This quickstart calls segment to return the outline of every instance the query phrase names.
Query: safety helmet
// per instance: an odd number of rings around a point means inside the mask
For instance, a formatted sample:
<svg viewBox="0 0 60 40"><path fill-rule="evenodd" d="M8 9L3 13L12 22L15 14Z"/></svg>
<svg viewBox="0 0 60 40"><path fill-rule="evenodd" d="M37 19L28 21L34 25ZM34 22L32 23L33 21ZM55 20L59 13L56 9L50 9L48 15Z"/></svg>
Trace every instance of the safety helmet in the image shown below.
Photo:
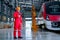
<svg viewBox="0 0 60 40"><path fill-rule="evenodd" d="M20 9L19 5L18 7L17 5L16 10L19 11Z"/></svg>

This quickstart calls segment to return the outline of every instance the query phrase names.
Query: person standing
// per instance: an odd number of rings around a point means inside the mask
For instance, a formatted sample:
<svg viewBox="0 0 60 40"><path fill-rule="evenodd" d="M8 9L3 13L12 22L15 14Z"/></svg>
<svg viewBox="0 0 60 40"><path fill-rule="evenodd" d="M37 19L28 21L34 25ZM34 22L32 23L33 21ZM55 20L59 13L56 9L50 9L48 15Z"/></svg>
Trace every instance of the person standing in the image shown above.
<svg viewBox="0 0 60 40"><path fill-rule="evenodd" d="M18 38L16 37L21 38L23 38L21 36L22 24L22 13L20 11L20 7L16 7L16 10L13 15L14 19L14 38Z"/></svg>
<svg viewBox="0 0 60 40"><path fill-rule="evenodd" d="M32 5L32 30L35 32L37 32L38 29L36 21L36 13L34 5Z"/></svg>
<svg viewBox="0 0 60 40"><path fill-rule="evenodd" d="M36 6L32 5L32 11L31 9L32 13L32 29L31 27L32 31L33 36L32 34L33 37L31 38L35 38L32 40L36 40L37 33L38 31L38 27L36 21L36 12L35 7Z"/></svg>

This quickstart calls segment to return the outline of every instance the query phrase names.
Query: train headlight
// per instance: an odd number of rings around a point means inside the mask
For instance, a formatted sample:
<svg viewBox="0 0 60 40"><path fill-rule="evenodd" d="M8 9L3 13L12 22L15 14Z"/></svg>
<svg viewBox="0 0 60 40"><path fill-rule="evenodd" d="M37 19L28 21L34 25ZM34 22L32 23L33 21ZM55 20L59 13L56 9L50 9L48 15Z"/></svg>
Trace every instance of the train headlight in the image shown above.
<svg viewBox="0 0 60 40"><path fill-rule="evenodd" d="M58 26L58 23L56 22L52 22L52 26Z"/></svg>

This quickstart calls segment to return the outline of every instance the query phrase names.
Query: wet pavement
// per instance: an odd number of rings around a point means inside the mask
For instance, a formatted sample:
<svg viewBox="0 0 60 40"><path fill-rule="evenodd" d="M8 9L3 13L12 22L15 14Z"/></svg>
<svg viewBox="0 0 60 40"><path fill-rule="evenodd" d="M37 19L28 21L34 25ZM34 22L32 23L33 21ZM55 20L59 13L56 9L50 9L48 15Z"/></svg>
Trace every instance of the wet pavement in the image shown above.
<svg viewBox="0 0 60 40"><path fill-rule="evenodd" d="M20 39L21 38L15 39L13 37L13 28L9 29L0 29L0 40L60 40L60 34L57 34L53 32L46 31L42 31L40 30L35 33L36 32L32 32L31 27L31 23L32 25L31 21L26 21L25 23L25 27L23 27L22 33L22 37L24 38Z"/></svg>

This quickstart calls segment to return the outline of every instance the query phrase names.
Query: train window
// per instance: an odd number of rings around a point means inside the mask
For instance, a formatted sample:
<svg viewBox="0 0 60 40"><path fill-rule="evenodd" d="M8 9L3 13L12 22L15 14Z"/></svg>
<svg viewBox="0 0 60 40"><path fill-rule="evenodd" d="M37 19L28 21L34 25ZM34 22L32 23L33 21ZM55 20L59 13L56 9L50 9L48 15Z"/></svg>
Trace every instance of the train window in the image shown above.
<svg viewBox="0 0 60 40"><path fill-rule="evenodd" d="M43 6L42 5L40 12L39 13L39 17L42 17L42 13L44 12Z"/></svg>
<svg viewBox="0 0 60 40"><path fill-rule="evenodd" d="M48 14L58 14L56 15L60 14L60 5L50 5L52 6L48 6L47 10L46 10Z"/></svg>

